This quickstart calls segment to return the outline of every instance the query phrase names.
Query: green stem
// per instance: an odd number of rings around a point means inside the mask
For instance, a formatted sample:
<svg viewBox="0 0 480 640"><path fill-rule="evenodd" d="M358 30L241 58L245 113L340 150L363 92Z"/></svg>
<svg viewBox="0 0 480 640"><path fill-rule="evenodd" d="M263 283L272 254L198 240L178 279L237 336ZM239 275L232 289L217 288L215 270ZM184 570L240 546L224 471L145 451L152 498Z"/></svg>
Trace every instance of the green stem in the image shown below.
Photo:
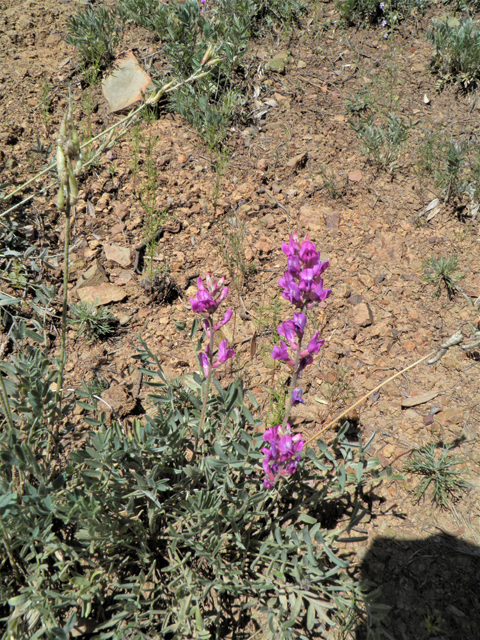
<svg viewBox="0 0 480 640"><path fill-rule="evenodd" d="M213 365L212 367L213 359L214 337L215 333L213 329L213 322L211 317L209 317L208 321L210 328L211 333L210 340L210 353L211 355L209 365L209 370L206 382L203 403L201 415L194 449L194 458L195 458L197 451L199 440L202 435L206 414L206 408L208 400L211 381L213 374Z"/></svg>
<svg viewBox="0 0 480 640"><path fill-rule="evenodd" d="M65 211L66 221L64 245L63 293L62 310L61 331L60 361L58 370L57 387L55 397L55 409L53 415L54 424L51 425L47 453L49 459L52 441L57 449L59 427L60 427L62 403L62 394L64 375L67 316L68 299L69 251L71 211L70 196L70 189L67 181L66 192L66 204Z"/></svg>
<svg viewBox="0 0 480 640"><path fill-rule="evenodd" d="M282 431L284 431L287 424L291 412L292 404L292 396L293 392L296 387L298 376L298 370L300 359L300 355L303 338L303 333L298 340L298 348L297 348L293 374L292 374L290 386L288 395L286 400L286 404L284 418L282 422ZM302 309L302 313L305 314L306 310L306 304Z"/></svg>
<svg viewBox="0 0 480 640"><path fill-rule="evenodd" d="M10 430L13 431L14 429L13 419L7 393L4 382L3 376L0 372L0 375L1 399L5 414Z"/></svg>
<svg viewBox="0 0 480 640"><path fill-rule="evenodd" d="M0 526L3 536L3 543L4 545L17 582L20 585L21 579L19 568L14 556L10 543L9 535L4 526L2 518L0 514Z"/></svg>

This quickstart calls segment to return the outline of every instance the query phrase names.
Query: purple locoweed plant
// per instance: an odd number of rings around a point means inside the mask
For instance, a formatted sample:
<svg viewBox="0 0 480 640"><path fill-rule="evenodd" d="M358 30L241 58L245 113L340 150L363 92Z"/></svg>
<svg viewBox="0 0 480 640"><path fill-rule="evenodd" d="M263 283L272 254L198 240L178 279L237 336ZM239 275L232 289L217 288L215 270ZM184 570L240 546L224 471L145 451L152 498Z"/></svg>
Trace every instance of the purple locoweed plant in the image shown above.
<svg viewBox="0 0 480 640"><path fill-rule="evenodd" d="M302 348L304 341L307 322L307 311L317 304L326 300L331 295L331 289L324 289L322 275L329 265L329 261L321 261L316 246L307 236L300 246L298 236L295 232L288 243L282 243L282 250L287 257L287 269L278 284L283 289L282 297L292 303L296 309L301 309L293 314L293 318L282 322L276 330L281 338L280 344L273 347L272 358L285 363L292 369L291 383L282 424L267 430L262 439L269 444L270 448L265 447L261 449L265 456L263 466L266 476L264 482L265 488L271 488L279 477L293 474L296 470L304 444L301 434L293 434L288 421L291 407L304 402L302 398L302 389L297 388L297 382L302 373L314 360L313 356L318 353L324 342L317 331L311 336L307 346Z"/></svg>

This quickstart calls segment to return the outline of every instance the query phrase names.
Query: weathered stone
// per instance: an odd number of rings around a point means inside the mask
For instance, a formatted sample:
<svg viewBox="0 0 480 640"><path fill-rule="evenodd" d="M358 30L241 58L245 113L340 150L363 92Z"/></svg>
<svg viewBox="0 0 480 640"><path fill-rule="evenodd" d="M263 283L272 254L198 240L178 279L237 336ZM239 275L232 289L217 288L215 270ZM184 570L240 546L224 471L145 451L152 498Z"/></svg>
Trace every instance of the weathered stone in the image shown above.
<svg viewBox="0 0 480 640"><path fill-rule="evenodd" d="M361 327L366 327L372 324L374 319L373 314L368 304L364 303L360 303L354 307L353 318L354 323Z"/></svg>
<svg viewBox="0 0 480 640"><path fill-rule="evenodd" d="M130 249L114 244L104 244L104 249L107 260L111 260L119 264L124 267L129 267L131 260L131 256Z"/></svg>
<svg viewBox="0 0 480 640"><path fill-rule="evenodd" d="M95 307L108 304L112 302L118 302L123 300L126 298L127 294L124 289L118 286L105 282L97 286L85 286L76 290L82 302L93 305Z"/></svg>
<svg viewBox="0 0 480 640"><path fill-rule="evenodd" d="M302 168L306 163L308 159L308 153L306 152L302 152L304 153L299 154L287 161L286 166L290 168Z"/></svg>
<svg viewBox="0 0 480 640"><path fill-rule="evenodd" d="M281 51L276 54L265 66L266 71L273 71L279 73L285 73L286 64L288 63L289 53L286 51Z"/></svg>
<svg viewBox="0 0 480 640"><path fill-rule="evenodd" d="M107 276L101 264L96 259L91 267L85 272L80 276L77 282L76 290L86 287L94 287L104 283L108 282Z"/></svg>

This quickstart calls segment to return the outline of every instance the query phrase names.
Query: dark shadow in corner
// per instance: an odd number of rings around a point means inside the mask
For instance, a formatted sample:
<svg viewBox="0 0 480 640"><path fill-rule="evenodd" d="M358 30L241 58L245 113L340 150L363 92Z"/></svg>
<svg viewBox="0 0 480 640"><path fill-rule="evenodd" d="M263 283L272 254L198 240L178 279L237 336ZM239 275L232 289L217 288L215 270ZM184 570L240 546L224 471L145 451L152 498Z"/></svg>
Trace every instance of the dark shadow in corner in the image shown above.
<svg viewBox="0 0 480 640"><path fill-rule="evenodd" d="M356 640L392 638L396 640L480 640L480 548L451 536L441 534L422 540L397 540L389 538L377 538L367 552L360 566L362 584L365 592L379 591L374 603L390 606L381 623L373 621L368 635L367 623L362 624L356 631Z"/></svg>

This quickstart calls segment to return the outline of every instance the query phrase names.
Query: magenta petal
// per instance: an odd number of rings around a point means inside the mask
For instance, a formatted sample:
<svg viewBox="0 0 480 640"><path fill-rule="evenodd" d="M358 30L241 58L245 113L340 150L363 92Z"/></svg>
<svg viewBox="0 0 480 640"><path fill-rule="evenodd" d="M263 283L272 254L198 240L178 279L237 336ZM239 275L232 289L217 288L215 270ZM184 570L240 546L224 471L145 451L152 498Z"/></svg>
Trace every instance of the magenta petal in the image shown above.
<svg viewBox="0 0 480 640"><path fill-rule="evenodd" d="M204 371L206 377L208 377L209 371L209 362L208 358L205 353L204 354L203 352L199 354L199 357L200 363Z"/></svg>
<svg viewBox="0 0 480 640"><path fill-rule="evenodd" d="M226 324L227 323L228 323L231 318L233 313L232 309L228 309L221 321L217 322L214 326L214 331L216 331Z"/></svg>

